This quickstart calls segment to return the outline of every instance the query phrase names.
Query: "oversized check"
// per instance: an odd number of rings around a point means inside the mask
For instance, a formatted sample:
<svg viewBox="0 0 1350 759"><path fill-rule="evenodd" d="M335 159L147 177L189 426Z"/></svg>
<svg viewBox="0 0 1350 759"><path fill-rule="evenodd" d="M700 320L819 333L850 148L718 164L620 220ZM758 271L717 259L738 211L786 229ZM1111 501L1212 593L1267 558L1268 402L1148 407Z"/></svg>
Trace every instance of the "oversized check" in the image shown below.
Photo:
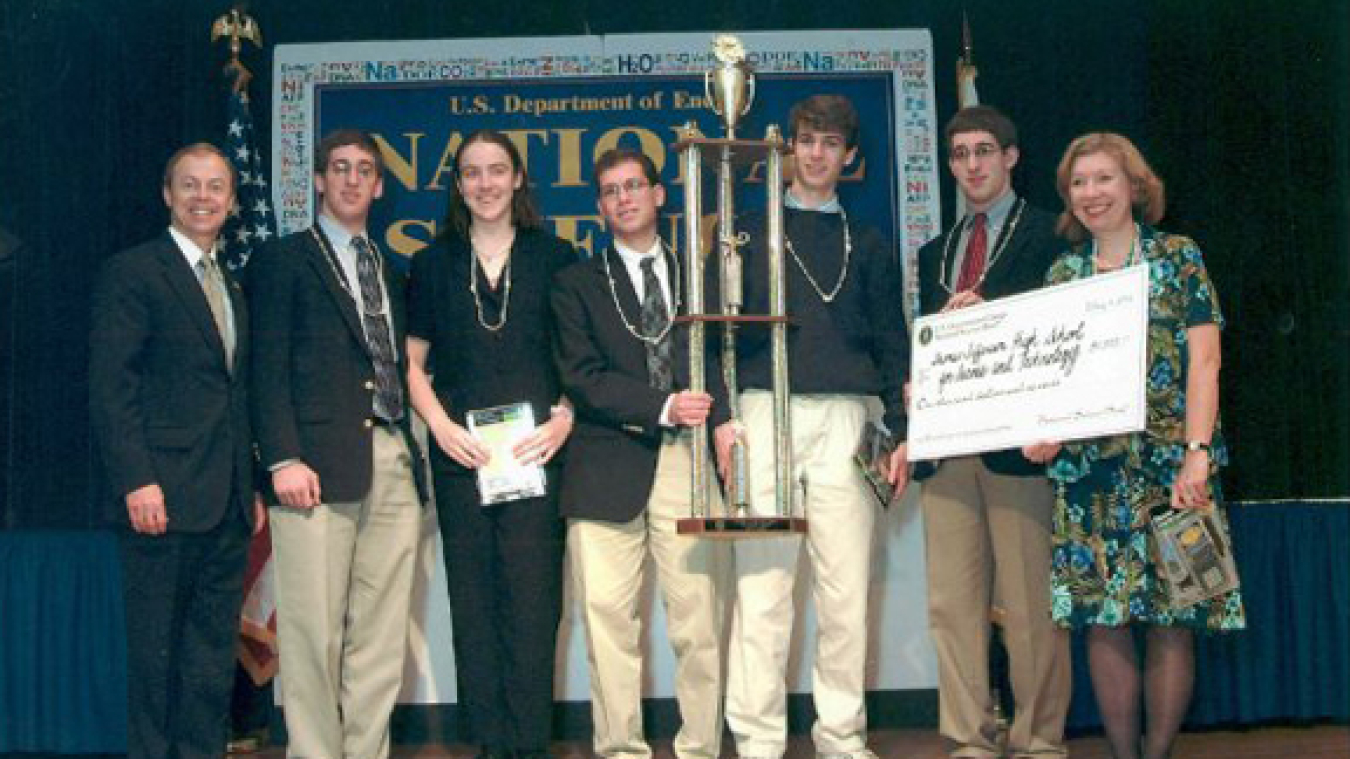
<svg viewBox="0 0 1350 759"><path fill-rule="evenodd" d="M1143 265L915 320L911 361L911 401L908 432L909 459L917 461L1023 446L1030 443L1088 438L1143 429L1146 421L1145 386L1148 273Z"/></svg>

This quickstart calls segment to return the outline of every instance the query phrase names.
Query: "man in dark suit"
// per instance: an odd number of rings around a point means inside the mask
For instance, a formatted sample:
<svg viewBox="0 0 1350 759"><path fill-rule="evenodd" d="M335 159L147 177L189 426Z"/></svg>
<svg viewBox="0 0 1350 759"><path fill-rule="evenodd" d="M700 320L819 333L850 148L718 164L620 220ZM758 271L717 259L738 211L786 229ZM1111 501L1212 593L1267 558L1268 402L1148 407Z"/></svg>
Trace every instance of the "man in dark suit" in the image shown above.
<svg viewBox="0 0 1350 759"><path fill-rule="evenodd" d="M642 725L641 590L650 555L665 597L668 636L677 656L675 688L683 724L673 744L677 757L718 757L721 737L721 591L725 557L721 543L677 535L676 520L690 515L691 465L690 429L709 420L718 425L729 419L725 398L687 390L687 333L672 323L684 300L679 257L658 237L657 226L666 191L651 160L642 153L618 148L601 156L593 170L599 208L613 236L613 245L590 260L575 264L559 274L552 299L557 325L557 353L562 383L575 408L576 420L562 475L560 511L569 520L567 550L588 630L595 753L599 756L651 756Z"/></svg>
<svg viewBox="0 0 1350 759"><path fill-rule="evenodd" d="M167 164L162 192L173 222L165 235L112 257L103 268L95 289L90 340L90 417L107 478L117 499L114 514L127 529L120 533L128 643L128 757L217 757L228 739L228 707L253 498L251 439L247 407L248 325L243 295L217 259L217 237L234 204L235 173L226 158L212 145L194 144L179 150Z"/></svg>
<svg viewBox="0 0 1350 759"><path fill-rule="evenodd" d="M377 758L389 754L389 719L401 684L424 490L422 462L408 414L403 345L403 275L386 266L367 228L370 206L382 193L382 159L376 142L365 132L341 129L320 140L315 155L315 184L322 203L316 224L265 249L250 265L250 299L254 312L253 418L262 466L270 473L273 550L276 564L280 677L289 742L288 756L310 759Z"/></svg>
<svg viewBox="0 0 1350 759"><path fill-rule="evenodd" d="M938 657L941 731L952 743L953 757L1001 757L988 672L991 603L1000 604L1017 711L1008 736L1007 757L1064 755L1062 733L1069 700L1070 674L1066 633L1051 622L1049 586L1052 494L1043 469L1047 451L1037 446L1026 451L1006 450L917 465L914 478L921 481L927 551L930 627ZM1015 125L996 109L977 105L954 114L945 131L950 167L966 205L966 214L957 224L919 250L919 278L922 315L956 309L1038 288L1059 248L1054 235L1054 217L1018 198L1011 188L1011 173L1019 158Z"/></svg>

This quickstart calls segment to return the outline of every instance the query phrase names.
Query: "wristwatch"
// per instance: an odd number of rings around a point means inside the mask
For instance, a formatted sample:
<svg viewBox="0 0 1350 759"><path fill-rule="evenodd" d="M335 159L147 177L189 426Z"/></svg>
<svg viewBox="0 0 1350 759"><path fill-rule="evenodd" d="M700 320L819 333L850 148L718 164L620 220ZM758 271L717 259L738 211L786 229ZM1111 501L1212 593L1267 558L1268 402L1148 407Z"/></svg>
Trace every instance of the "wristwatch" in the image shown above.
<svg viewBox="0 0 1350 759"><path fill-rule="evenodd" d="M1211 453L1211 447L1209 443L1198 440L1191 440L1186 443L1186 448L1187 452L1203 451L1207 454Z"/></svg>

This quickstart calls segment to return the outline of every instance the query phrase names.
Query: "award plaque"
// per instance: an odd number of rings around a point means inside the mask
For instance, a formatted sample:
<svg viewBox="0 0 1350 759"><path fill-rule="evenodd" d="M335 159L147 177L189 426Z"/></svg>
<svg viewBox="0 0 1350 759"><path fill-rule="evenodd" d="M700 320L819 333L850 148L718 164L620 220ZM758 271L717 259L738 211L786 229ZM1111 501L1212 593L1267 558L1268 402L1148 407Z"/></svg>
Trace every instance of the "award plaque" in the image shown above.
<svg viewBox="0 0 1350 759"><path fill-rule="evenodd" d="M521 463L512 452L512 447L535 430L535 422L532 407L527 403L517 403L485 409L469 411L466 415L467 430L488 449L490 456L488 464L477 469L477 474L481 505L488 506L519 499L543 496L546 491L546 476L542 465Z"/></svg>
<svg viewBox="0 0 1350 759"><path fill-rule="evenodd" d="M708 326L721 326L722 337L722 381L727 391L733 423L740 425L741 413L736 355L736 330L740 328L769 329L772 369L775 502L773 515L749 515L747 450L743 434L733 445L725 492L726 514L711 514L711 488L716 486L708 454L708 431L705 424L695 428L691 438L693 462L691 516L678 521L679 534L734 538L805 533L807 520L792 515L792 461L789 410L783 204L783 157L788 149L776 125L768 127L764 140L736 139L736 129L755 101L755 80L739 38L721 34L713 41L714 68L705 73L705 94L725 133L725 138L706 138L692 121L682 129L676 146L684 174L684 215L689 315L678 319L689 326L690 390L706 392L705 357ZM747 167L762 161L765 169L768 271L745 273L740 249L748 239L735 231L735 167ZM715 243L709 257L717 267L721 298L716 311L709 311L704 296L704 260L699 247L702 238L702 169L705 160L717 170L717 203ZM743 314L743 276L767 276L770 305L769 314Z"/></svg>
<svg viewBox="0 0 1350 759"><path fill-rule="evenodd" d="M855 452L854 463L871 490L881 508L888 508L895 496L895 491L887 479L885 469L896 446L893 436L875 421L869 421L865 426L858 450Z"/></svg>
<svg viewBox="0 0 1350 759"><path fill-rule="evenodd" d="M1175 609L1182 609L1239 588L1239 581L1229 539L1218 520L1217 511L1212 507L1202 509L1168 510L1152 517L1152 526L1163 577L1168 588L1170 605Z"/></svg>

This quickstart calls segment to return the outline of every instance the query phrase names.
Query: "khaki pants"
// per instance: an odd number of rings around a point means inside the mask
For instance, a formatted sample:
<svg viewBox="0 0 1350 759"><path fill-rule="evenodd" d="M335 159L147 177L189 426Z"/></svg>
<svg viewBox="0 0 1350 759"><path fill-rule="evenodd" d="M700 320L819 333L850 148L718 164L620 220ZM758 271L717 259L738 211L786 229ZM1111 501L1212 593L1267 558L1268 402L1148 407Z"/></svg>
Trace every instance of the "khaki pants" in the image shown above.
<svg viewBox="0 0 1350 759"><path fill-rule="evenodd" d="M401 684L407 641L414 568L422 515L406 444L398 431L377 427L374 431L372 486L365 500L348 503L324 503L310 510L277 506L270 510L276 576L280 675L288 737L287 756L305 759L382 758L389 753L388 721Z"/></svg>
<svg viewBox="0 0 1350 759"><path fill-rule="evenodd" d="M1004 611L1002 623L1016 705L1016 716L1008 735L1008 756L1064 756L1063 729L1069 703L1071 678L1067 633L1053 623L1050 612L1051 514L1053 503L1051 488L1045 477L1014 477L989 472L977 455L946 460L922 486L928 570L930 629L938 657L941 733L955 744L955 756L1000 757L988 669L990 604L996 600Z"/></svg>
<svg viewBox="0 0 1350 759"><path fill-rule="evenodd" d="M866 726L864 674L867 642L867 605L873 531L878 506L852 461L869 414L870 399L861 395L793 396L790 403L792 433L794 512L808 518L807 536L740 540L734 543L736 597L729 656L727 718L741 756L781 758L787 745L786 670L795 613L793 595L799 556L804 544L813 570L812 592L818 622L812 692L818 718L812 732L818 753L846 753L866 747ZM747 391L741 399L748 444L751 512L760 517L774 514L775 494L771 393Z"/></svg>
<svg viewBox="0 0 1350 759"><path fill-rule="evenodd" d="M595 753L601 757L650 757L652 752L645 739L642 718L642 622L640 618L641 593L650 558L656 569L665 605L668 637L676 654L675 691L683 723L673 743L677 758L718 758L722 729L721 591L725 569L725 547L720 542L676 534L676 520L690 516L691 462L687 437L667 433L646 512L626 524L577 519L569 520L567 550L576 592L584 610L590 669Z"/></svg>

